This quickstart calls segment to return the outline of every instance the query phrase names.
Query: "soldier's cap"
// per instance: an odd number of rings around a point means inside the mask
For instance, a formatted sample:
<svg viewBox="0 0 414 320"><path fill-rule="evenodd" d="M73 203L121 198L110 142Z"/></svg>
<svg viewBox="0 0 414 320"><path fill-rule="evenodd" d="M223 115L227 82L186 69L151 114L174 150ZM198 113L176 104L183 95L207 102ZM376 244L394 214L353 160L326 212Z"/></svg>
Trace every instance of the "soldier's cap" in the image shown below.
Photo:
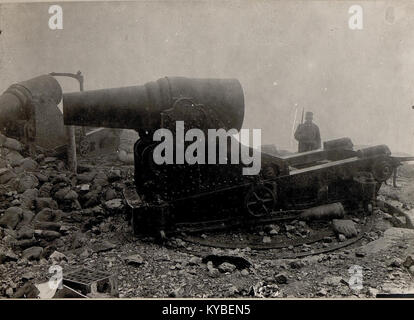
<svg viewBox="0 0 414 320"><path fill-rule="evenodd" d="M313 119L313 112L306 112L305 117L305 119Z"/></svg>

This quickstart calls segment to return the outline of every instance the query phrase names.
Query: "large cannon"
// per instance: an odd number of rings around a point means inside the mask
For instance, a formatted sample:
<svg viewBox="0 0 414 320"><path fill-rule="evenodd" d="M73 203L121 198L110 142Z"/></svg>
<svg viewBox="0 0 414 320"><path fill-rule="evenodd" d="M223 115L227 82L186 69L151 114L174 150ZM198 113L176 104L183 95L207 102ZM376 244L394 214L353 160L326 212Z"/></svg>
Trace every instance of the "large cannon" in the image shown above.
<svg viewBox="0 0 414 320"><path fill-rule="evenodd" d="M0 97L0 131L9 136L17 138L24 141L29 144L35 144L46 149L52 149L65 145L66 141L62 112L57 107L62 98L62 90L55 78L49 75L42 75L31 79L11 85Z"/></svg>
<svg viewBox="0 0 414 320"><path fill-rule="evenodd" d="M63 99L65 125L102 126L117 128L131 128L137 130L140 136L134 147L135 173L135 192L126 189L126 197L132 208L132 218L135 232L167 231L189 222L198 223L222 219L224 215L234 220L247 222L297 210L339 202L368 206L375 199L381 184L389 178L394 170L404 159L392 156L388 147L383 145L355 150L351 141L346 138L325 142L324 149L282 157L259 152L261 168L256 175L243 175L243 169L249 166L241 161L230 161L234 145L239 151L246 149L254 154L254 150L241 144L230 134L226 137L227 149L226 162L220 163L218 149L219 139L215 139L216 147L211 149L204 145L206 157L214 151L215 163L180 163L176 155L174 164L158 163L154 157L155 152L160 143L155 137L158 129L170 129L174 138L174 151L179 150L183 138L178 131L177 123L183 122L185 130L196 128L207 135L211 129L240 130L244 115L244 94L240 83L234 79L191 79L179 77L168 77L144 85L64 94ZM193 142L185 141L185 147ZM322 207L321 212L330 210Z"/></svg>

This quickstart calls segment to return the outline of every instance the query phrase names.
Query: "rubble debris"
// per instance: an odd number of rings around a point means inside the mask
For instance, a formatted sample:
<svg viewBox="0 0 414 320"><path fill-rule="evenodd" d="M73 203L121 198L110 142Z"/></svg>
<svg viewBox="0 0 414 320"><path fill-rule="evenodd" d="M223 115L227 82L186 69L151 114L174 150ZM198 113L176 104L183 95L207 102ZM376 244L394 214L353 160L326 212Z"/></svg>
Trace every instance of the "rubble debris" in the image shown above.
<svg viewBox="0 0 414 320"><path fill-rule="evenodd" d="M49 257L49 259L52 263L54 265L58 265L62 263L63 261L68 262L68 258L62 253L57 251L54 251Z"/></svg>
<svg viewBox="0 0 414 320"><path fill-rule="evenodd" d="M295 269L299 269L305 266L305 263L303 261L299 260L292 260L294 261L290 261L289 264L290 268Z"/></svg>
<svg viewBox="0 0 414 320"><path fill-rule="evenodd" d="M271 243L271 238L267 236L264 236L262 241L264 242L262 243Z"/></svg>
<svg viewBox="0 0 414 320"><path fill-rule="evenodd" d="M188 262L188 263L190 266L194 266L199 265L202 261L202 259L198 257L194 256L190 258Z"/></svg>
<svg viewBox="0 0 414 320"><path fill-rule="evenodd" d="M0 220L0 226L8 228L14 230L20 221L23 217L23 210L19 207L9 207L1 217Z"/></svg>
<svg viewBox="0 0 414 320"><path fill-rule="evenodd" d="M116 245L108 241L104 240L105 241L101 241L94 243L93 243L91 247L93 251L97 253L102 252L108 251L113 249L116 248Z"/></svg>
<svg viewBox="0 0 414 320"><path fill-rule="evenodd" d="M210 260L214 266L217 267L222 264L226 262L235 266L236 266L236 268L240 270L248 268L251 266L251 263L246 259L242 257L238 256L215 255L207 255L209 256L205 256L202 260L203 263L208 263Z"/></svg>
<svg viewBox="0 0 414 320"><path fill-rule="evenodd" d="M288 280L287 276L283 273L280 273L276 274L274 278L277 284L286 284Z"/></svg>
<svg viewBox="0 0 414 320"><path fill-rule="evenodd" d="M36 215L34 219L35 222L59 222L61 219L62 215L62 211L60 210L55 210L48 208L44 208L38 213Z"/></svg>
<svg viewBox="0 0 414 320"><path fill-rule="evenodd" d="M336 219L332 220L332 222L333 230L339 234L343 234L346 238L350 238L354 237L358 235L358 230L356 229L356 225L354 221L350 220L343 220Z"/></svg>
<svg viewBox="0 0 414 320"><path fill-rule="evenodd" d="M223 273L230 272L228 273L232 273L237 267L233 264L227 262L223 262L218 266L218 270Z"/></svg>
<svg viewBox="0 0 414 320"><path fill-rule="evenodd" d="M219 276L219 270L216 268L214 266L212 261L208 261L207 264L207 269L210 277L211 277L215 278Z"/></svg>
<svg viewBox="0 0 414 320"><path fill-rule="evenodd" d="M123 207L123 200L118 198L117 199L113 199L105 202L104 204L106 209L113 213L118 213Z"/></svg>
<svg viewBox="0 0 414 320"><path fill-rule="evenodd" d="M32 247L25 249L22 254L22 258L24 258L28 260L39 260L43 251L43 248L41 247Z"/></svg>
<svg viewBox="0 0 414 320"><path fill-rule="evenodd" d="M408 255L403 263L403 265L405 268L409 268L414 265L414 255Z"/></svg>
<svg viewBox="0 0 414 320"><path fill-rule="evenodd" d="M18 256L10 250L6 251L5 252L1 250L0 253L0 265L4 263L12 261L16 261L18 260Z"/></svg>
<svg viewBox="0 0 414 320"><path fill-rule="evenodd" d="M144 264L144 260L139 254L135 254L130 256L129 256L125 259L127 264L130 265L136 266L140 266L140 265Z"/></svg>
<svg viewBox="0 0 414 320"><path fill-rule="evenodd" d="M28 282L26 282L22 287L17 290L13 297L14 298L37 298L40 292L34 284L30 281Z"/></svg>

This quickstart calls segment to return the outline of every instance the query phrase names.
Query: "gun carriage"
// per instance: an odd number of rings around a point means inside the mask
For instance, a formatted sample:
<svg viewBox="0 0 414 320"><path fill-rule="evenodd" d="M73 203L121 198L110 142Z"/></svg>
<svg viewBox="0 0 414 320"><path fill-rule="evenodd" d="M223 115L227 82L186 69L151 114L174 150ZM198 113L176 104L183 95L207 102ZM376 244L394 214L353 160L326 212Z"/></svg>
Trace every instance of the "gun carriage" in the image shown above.
<svg viewBox="0 0 414 320"><path fill-rule="evenodd" d="M239 148L248 148L232 137L227 138L227 163L219 164L218 151L215 152L216 164L155 164L153 156L154 150L159 143L153 139L154 132L160 128L169 129L177 140L176 121L184 121L185 130L196 128L208 135L208 129L241 130L245 110L243 89L237 79L194 79L179 77L166 77L144 85L63 94L64 122L68 125L136 129L140 137L134 147L135 171L135 190L126 190L125 194L132 211L131 215L135 233L169 233L188 223L203 223L207 221L219 221L225 217L228 221L249 224L259 220L268 221L275 217L281 218L285 215L293 212L301 214L303 218L313 216L343 213L344 207L363 207L370 210L381 186L403 161L413 159L393 156L387 146L383 145L355 149L351 140L347 138L325 141L323 149L280 157L260 152L261 169L258 175L243 175L243 168L247 168L240 160L238 164L230 163L232 142ZM205 154L212 152L206 145Z"/></svg>

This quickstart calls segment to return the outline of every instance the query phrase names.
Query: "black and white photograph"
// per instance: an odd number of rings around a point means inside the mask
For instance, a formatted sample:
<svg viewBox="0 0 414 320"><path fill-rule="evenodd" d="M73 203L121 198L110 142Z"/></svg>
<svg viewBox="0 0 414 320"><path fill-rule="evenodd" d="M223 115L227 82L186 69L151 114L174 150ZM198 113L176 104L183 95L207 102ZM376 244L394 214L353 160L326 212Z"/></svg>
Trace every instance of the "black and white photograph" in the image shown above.
<svg viewBox="0 0 414 320"><path fill-rule="evenodd" d="M0 300L30 299L83 300L168 299L156 314L189 317L212 315L250 315L252 300L304 300L404 298L414 297L414 2L409 0L334 1L206 0L134 1L36 1L0 3ZM234 301L234 305L211 305L199 310L173 301L205 300Z"/></svg>

